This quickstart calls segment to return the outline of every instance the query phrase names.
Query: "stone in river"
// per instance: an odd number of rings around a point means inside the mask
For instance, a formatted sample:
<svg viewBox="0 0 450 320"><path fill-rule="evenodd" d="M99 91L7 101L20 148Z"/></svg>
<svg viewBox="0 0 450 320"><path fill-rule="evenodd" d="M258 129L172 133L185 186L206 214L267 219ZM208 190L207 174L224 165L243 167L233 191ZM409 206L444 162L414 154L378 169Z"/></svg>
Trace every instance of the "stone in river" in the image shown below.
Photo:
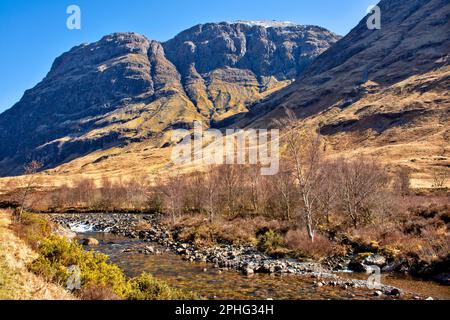
<svg viewBox="0 0 450 320"><path fill-rule="evenodd" d="M83 239L83 245L90 246L97 246L99 245L99 241L97 239L93 238L85 238L87 239Z"/></svg>

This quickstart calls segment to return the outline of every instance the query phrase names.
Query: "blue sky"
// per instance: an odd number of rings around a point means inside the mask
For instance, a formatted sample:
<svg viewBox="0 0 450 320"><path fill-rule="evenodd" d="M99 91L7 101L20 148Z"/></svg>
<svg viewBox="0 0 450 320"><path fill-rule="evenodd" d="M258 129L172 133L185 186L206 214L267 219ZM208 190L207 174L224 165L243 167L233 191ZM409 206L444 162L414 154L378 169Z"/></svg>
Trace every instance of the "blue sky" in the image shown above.
<svg viewBox="0 0 450 320"><path fill-rule="evenodd" d="M24 0L0 0L0 35L2 43L0 54L0 112L9 108L22 97L25 90L33 87L46 75L56 57L78 44L95 41L107 34L120 31L134 31L145 35L151 39L163 41L169 39L181 31L199 23L235 20L273 20L290 21L302 24L311 24L323 26L341 35L348 33L360 20L364 16L369 5L376 4L379 0L203 0L42 0L38 1ZM69 30L66 26L67 15L66 8L73 3L81 8L82 30Z"/></svg>

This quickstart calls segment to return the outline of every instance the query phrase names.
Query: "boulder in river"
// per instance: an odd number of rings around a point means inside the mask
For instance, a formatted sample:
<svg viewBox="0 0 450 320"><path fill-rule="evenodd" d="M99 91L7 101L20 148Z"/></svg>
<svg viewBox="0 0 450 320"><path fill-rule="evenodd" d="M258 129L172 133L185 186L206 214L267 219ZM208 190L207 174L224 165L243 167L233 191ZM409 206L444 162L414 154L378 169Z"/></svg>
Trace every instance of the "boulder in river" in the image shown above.
<svg viewBox="0 0 450 320"><path fill-rule="evenodd" d="M387 293L390 296L399 297L401 296L401 292L398 288L394 288Z"/></svg>
<svg viewBox="0 0 450 320"><path fill-rule="evenodd" d="M380 255L376 254L359 254L351 260L348 266L349 269L356 272L362 272L371 273L374 271L374 267L378 267L380 268L386 265L386 258Z"/></svg>
<svg viewBox="0 0 450 320"><path fill-rule="evenodd" d="M90 246L97 246L99 245L99 241L96 239L91 237L89 238L83 239L83 245Z"/></svg>
<svg viewBox="0 0 450 320"><path fill-rule="evenodd" d="M363 262L366 265L375 265L379 267L384 267L382 266L386 265L386 258L380 255L376 254L369 256L364 259Z"/></svg>

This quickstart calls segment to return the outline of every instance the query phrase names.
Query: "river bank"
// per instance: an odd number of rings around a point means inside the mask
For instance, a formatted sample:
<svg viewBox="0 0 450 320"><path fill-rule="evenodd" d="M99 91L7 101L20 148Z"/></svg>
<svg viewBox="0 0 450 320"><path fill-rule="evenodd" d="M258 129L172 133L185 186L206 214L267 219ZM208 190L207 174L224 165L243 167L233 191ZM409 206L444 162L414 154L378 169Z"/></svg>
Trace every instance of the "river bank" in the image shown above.
<svg viewBox="0 0 450 320"><path fill-rule="evenodd" d="M122 257L127 254L137 254L147 256L161 256L168 253L177 255L187 262L204 265L204 269L220 272L227 272L231 270L236 270L247 277L263 275L284 276L298 276L309 279L312 287L319 288L325 287L336 288L349 292L360 289L365 290L365 297L369 298L378 296L389 299L403 298L408 299L423 299L428 297L416 295L389 285L382 284L376 288L368 288L367 276L363 279L354 279L334 273L320 264L313 262L303 262L293 259L275 259L258 251L254 246L219 245L211 247L199 247L194 244L174 241L171 233L162 226L154 215L114 214L109 215L101 214L51 214L52 220L77 232L105 232L131 239L135 239L140 242L134 246L123 248ZM141 226L145 224L145 229Z"/></svg>
<svg viewBox="0 0 450 320"><path fill-rule="evenodd" d="M38 255L26 242L18 237L11 228L12 224L11 212L8 210L0 210L0 300L74 300L77 298L62 287L50 282L39 276L29 271L27 267Z"/></svg>

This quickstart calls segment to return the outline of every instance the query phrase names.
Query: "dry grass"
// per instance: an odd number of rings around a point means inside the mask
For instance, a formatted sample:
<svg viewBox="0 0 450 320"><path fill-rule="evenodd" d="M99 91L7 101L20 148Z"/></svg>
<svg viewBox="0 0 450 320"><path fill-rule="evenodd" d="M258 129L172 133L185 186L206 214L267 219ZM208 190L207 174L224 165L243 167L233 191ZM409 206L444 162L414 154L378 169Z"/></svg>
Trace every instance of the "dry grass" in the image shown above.
<svg viewBox="0 0 450 320"><path fill-rule="evenodd" d="M49 283L28 271L27 265L35 259L37 255L22 239L18 238L10 228L11 224L11 211L0 210L0 299L17 300L71 300L76 298L61 287Z"/></svg>
<svg viewBox="0 0 450 320"><path fill-rule="evenodd" d="M103 300L107 301L114 300L120 300L120 299L109 286L102 286L94 285L96 286L91 286L82 290L80 298L82 299L80 300L90 300L99 301Z"/></svg>
<svg viewBox="0 0 450 320"><path fill-rule="evenodd" d="M281 221L267 219L262 217L245 218L239 217L230 219L220 216L215 219L213 223L209 222L205 215L197 214L192 215L185 215L177 219L174 224L168 217L163 221L174 233L178 240L194 242L198 245L213 245L218 243L237 244L256 244L258 240L258 236L269 230L278 230L283 231L287 229L286 223Z"/></svg>

